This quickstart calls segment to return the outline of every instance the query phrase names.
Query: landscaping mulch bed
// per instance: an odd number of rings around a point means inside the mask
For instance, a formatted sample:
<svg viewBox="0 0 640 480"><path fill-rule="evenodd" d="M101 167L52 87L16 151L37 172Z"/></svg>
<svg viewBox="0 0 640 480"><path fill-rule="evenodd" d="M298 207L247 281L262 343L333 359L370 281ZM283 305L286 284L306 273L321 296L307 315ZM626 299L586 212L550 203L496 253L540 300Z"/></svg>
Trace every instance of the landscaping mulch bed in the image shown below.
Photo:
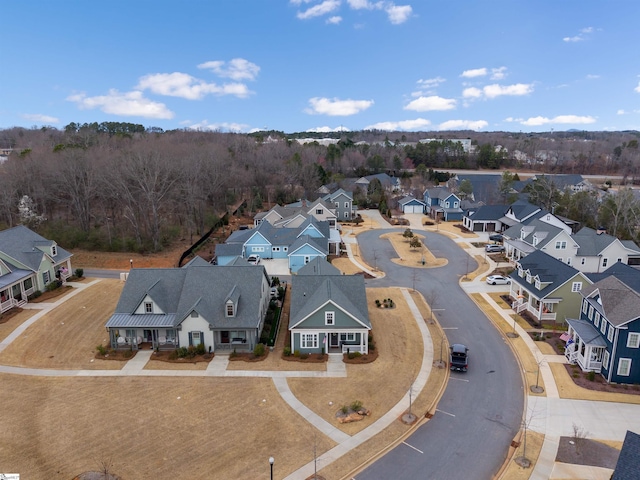
<svg viewBox="0 0 640 480"><path fill-rule="evenodd" d="M595 391L629 394L634 395L640 395L640 385L612 384L607 383L601 374L596 373L591 381L587 372L583 372L578 365L573 365L565 364L565 368L577 386L587 389Z"/></svg>
<svg viewBox="0 0 640 480"><path fill-rule="evenodd" d="M0 314L0 324L6 323L7 322L12 318L19 313L23 311L23 309L21 308L13 308L2 314Z"/></svg>
<svg viewBox="0 0 640 480"><path fill-rule="evenodd" d="M64 286L59 287L54 290L48 291L43 292L42 294L35 298L30 299L28 303L35 303L46 302L54 298L56 298L66 294L74 288L70 286L66 286L62 285Z"/></svg>
<svg viewBox="0 0 640 480"><path fill-rule="evenodd" d="M246 352L238 353L236 352L229 355L229 361L257 362L264 361L268 357L269 353L269 348L265 348L263 355L257 356L252 352Z"/></svg>
<svg viewBox="0 0 640 480"><path fill-rule="evenodd" d="M328 354L302 354L298 356L292 354L287 356L283 354L282 357L283 360L294 362L311 363L325 363L328 359Z"/></svg>
<svg viewBox="0 0 640 480"><path fill-rule="evenodd" d="M543 332L539 333L533 332L529 332L530 337L535 341L541 341L549 344L557 355L564 355L565 344L560 338L561 332Z"/></svg>
<svg viewBox="0 0 640 480"><path fill-rule="evenodd" d="M596 441L585 438L573 437L561 437L560 440L556 457L557 462L572 464L593 466L611 469L615 469L620 451L612 447Z"/></svg>
<svg viewBox="0 0 640 480"><path fill-rule="evenodd" d="M160 351L152 353L150 360L161 361L169 363L184 364L190 363L193 364L203 362L210 362L214 357L214 353L206 353L202 355L195 355L194 357L176 358L170 358L173 352L174 351Z"/></svg>
<svg viewBox="0 0 640 480"><path fill-rule="evenodd" d="M357 356L352 357L354 358L349 358L349 354L343 354L343 362L349 364L366 364L371 363L378 358L378 350L369 350L368 354Z"/></svg>
<svg viewBox="0 0 640 480"><path fill-rule="evenodd" d="M135 357L138 351L139 350L109 350L104 356L99 352L95 354L95 359L108 360L128 361Z"/></svg>

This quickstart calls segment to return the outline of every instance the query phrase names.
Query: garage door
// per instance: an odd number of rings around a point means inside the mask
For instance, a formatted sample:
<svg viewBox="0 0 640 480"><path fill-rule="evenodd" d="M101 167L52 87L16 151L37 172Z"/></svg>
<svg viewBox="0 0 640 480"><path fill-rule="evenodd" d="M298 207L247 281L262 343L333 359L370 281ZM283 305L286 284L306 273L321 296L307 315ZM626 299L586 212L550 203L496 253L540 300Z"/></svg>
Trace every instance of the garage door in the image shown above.
<svg viewBox="0 0 640 480"><path fill-rule="evenodd" d="M417 206L407 205L404 208L404 213L422 213L422 209L421 206Z"/></svg>

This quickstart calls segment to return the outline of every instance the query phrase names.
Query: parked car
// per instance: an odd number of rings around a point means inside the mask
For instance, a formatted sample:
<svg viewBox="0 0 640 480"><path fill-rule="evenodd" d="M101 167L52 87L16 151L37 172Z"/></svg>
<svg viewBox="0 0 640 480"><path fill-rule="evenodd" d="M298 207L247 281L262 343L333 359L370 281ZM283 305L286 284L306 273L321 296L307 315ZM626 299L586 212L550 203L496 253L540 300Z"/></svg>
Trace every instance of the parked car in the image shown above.
<svg viewBox="0 0 640 480"><path fill-rule="evenodd" d="M489 236L489 240L497 242L502 242L503 240L503 236L500 234L493 234Z"/></svg>
<svg viewBox="0 0 640 480"><path fill-rule="evenodd" d="M247 260L250 264L257 265L260 263L260 255L256 254L251 254L247 259Z"/></svg>
<svg viewBox="0 0 640 480"><path fill-rule="evenodd" d="M468 367L468 353L469 349L465 345L461 344L452 344L450 347L450 370L457 371L466 372Z"/></svg>
<svg viewBox="0 0 640 480"><path fill-rule="evenodd" d="M277 299L279 295L277 287L271 287L270 292L270 298L273 299Z"/></svg>
<svg viewBox="0 0 640 480"><path fill-rule="evenodd" d="M497 244L490 244L485 246L485 251L488 252L493 253L500 252L504 252L505 249L504 246Z"/></svg>
<svg viewBox="0 0 640 480"><path fill-rule="evenodd" d="M486 281L488 284L495 285L506 285L511 283L511 280L507 277L505 277L501 275L491 275L487 277Z"/></svg>

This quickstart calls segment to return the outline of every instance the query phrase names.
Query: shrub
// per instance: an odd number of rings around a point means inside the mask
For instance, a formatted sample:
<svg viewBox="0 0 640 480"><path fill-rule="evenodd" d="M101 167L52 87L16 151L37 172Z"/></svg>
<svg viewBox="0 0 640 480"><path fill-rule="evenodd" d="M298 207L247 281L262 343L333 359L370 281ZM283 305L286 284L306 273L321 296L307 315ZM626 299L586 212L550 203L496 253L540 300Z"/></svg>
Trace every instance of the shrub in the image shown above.
<svg viewBox="0 0 640 480"><path fill-rule="evenodd" d="M363 406L362 402L358 400L354 400L350 405L350 407L352 411L356 411L360 410Z"/></svg>
<svg viewBox="0 0 640 480"><path fill-rule="evenodd" d="M594 381L595 379L595 372L593 371L589 371L587 375L587 377L589 381Z"/></svg>
<svg viewBox="0 0 640 480"><path fill-rule="evenodd" d="M202 355L206 353L205 347L204 343L200 343L196 348L196 352L198 355Z"/></svg>
<svg viewBox="0 0 640 480"><path fill-rule="evenodd" d="M361 357L363 355L359 352L357 351L355 352L350 352L348 353L348 357L349 359L353 359Z"/></svg>
<svg viewBox="0 0 640 480"><path fill-rule="evenodd" d="M56 280L51 282L46 286L46 290L50 292L51 291L53 291L60 287L62 284L61 282Z"/></svg>
<svg viewBox="0 0 640 480"><path fill-rule="evenodd" d="M380 300L376 299L375 302L376 305L379 309L381 304Z"/></svg>
<svg viewBox="0 0 640 480"><path fill-rule="evenodd" d="M283 350L284 357L285 356L290 356L291 354L291 348L287 346L285 346Z"/></svg>
<svg viewBox="0 0 640 480"><path fill-rule="evenodd" d="M99 354L103 356L107 354L107 349L101 344L97 346L96 349L97 350Z"/></svg>
<svg viewBox="0 0 640 480"><path fill-rule="evenodd" d="M373 343L369 343L369 350L373 351L374 349L375 351L375 344Z"/></svg>
<svg viewBox="0 0 640 480"><path fill-rule="evenodd" d="M230 358L234 358L238 356L236 349L234 348L231 354L230 353Z"/></svg>
<svg viewBox="0 0 640 480"><path fill-rule="evenodd" d="M259 357L264 355L265 353L265 345L262 343L258 343L254 348L253 352L254 356Z"/></svg>
<svg viewBox="0 0 640 480"><path fill-rule="evenodd" d="M179 347L176 351L178 358L185 358L189 355L189 351L188 350L186 347Z"/></svg>
<svg viewBox="0 0 640 480"><path fill-rule="evenodd" d="M349 407L347 405L343 405L340 410L341 410L342 413L346 415L349 411Z"/></svg>
<svg viewBox="0 0 640 480"><path fill-rule="evenodd" d="M84 270L81 268L76 268L74 272L74 276L78 278L82 278L84 273Z"/></svg>
<svg viewBox="0 0 640 480"><path fill-rule="evenodd" d="M168 356L169 360L177 360L178 358L178 352L177 350L173 350Z"/></svg>
<svg viewBox="0 0 640 480"><path fill-rule="evenodd" d="M573 378L578 378L579 376L580 375L576 372L572 374Z"/></svg>
<svg viewBox="0 0 640 480"><path fill-rule="evenodd" d="M42 292L38 290L32 293L32 294L28 296L28 300L32 300L37 298L42 295Z"/></svg>
<svg viewBox="0 0 640 480"><path fill-rule="evenodd" d="M127 359L132 357L133 355L133 351L131 350L127 350L123 352L123 357Z"/></svg>
<svg viewBox="0 0 640 480"><path fill-rule="evenodd" d="M192 345L190 345L187 349L187 355L189 358L193 358L196 356L197 352L197 347Z"/></svg>
<svg viewBox="0 0 640 480"><path fill-rule="evenodd" d="M300 359L303 360L307 360L305 359L309 358L309 353L301 353L299 356Z"/></svg>
<svg viewBox="0 0 640 480"><path fill-rule="evenodd" d="M295 350L293 356L294 354L294 357L298 358L302 355L301 354L299 350Z"/></svg>

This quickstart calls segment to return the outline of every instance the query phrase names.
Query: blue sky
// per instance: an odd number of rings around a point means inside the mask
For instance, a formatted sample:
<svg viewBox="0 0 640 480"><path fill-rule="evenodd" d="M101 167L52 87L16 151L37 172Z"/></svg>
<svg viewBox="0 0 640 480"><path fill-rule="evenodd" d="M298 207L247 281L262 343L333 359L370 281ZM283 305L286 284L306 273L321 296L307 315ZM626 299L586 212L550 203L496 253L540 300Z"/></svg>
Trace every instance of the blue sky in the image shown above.
<svg viewBox="0 0 640 480"><path fill-rule="evenodd" d="M165 1L3 0L2 7L3 26L0 33L0 128L50 125L60 129L71 122L122 121L169 129L190 128L245 132L267 128L286 132L378 129L408 131L439 131L469 129L479 131L640 130L640 3L636 0L605 1L587 0L408 0L388 1L360 0L206 0Z"/></svg>

